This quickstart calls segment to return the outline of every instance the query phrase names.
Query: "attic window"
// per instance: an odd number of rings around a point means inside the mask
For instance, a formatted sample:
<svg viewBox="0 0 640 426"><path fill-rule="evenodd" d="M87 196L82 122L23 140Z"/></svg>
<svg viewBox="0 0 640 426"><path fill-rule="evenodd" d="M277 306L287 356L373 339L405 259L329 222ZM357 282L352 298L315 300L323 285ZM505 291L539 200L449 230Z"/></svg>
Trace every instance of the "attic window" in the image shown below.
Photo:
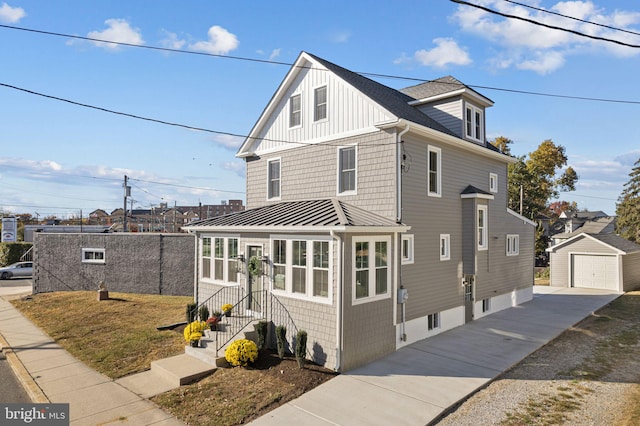
<svg viewBox="0 0 640 426"><path fill-rule="evenodd" d="M465 117L465 121L466 135L467 137L476 141L483 141L483 123L482 110L472 105L467 104L466 108Z"/></svg>
<svg viewBox="0 0 640 426"><path fill-rule="evenodd" d="M289 107L290 111L289 116L289 127L295 127L301 125L301 95L299 94L291 97L289 101Z"/></svg>
<svg viewBox="0 0 640 426"><path fill-rule="evenodd" d="M314 94L314 121L318 121L323 120L327 118L327 86L323 86L315 89Z"/></svg>

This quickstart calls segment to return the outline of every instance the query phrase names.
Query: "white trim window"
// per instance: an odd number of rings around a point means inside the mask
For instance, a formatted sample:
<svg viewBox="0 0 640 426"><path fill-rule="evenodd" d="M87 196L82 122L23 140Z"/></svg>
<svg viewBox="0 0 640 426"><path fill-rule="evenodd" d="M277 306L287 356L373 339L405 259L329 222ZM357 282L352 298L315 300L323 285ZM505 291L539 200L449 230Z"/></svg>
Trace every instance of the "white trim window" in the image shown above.
<svg viewBox="0 0 640 426"><path fill-rule="evenodd" d="M329 303L331 295L331 270L332 266L331 255L332 245L330 239L307 238L289 239L285 235L271 239L273 269L272 282L272 291L277 294Z"/></svg>
<svg viewBox="0 0 640 426"><path fill-rule="evenodd" d="M105 248L82 248L81 252L82 254L81 263L86 263L103 264L106 262L105 257Z"/></svg>
<svg viewBox="0 0 640 426"><path fill-rule="evenodd" d="M356 193L357 171L357 156L356 145L338 148L338 187L337 191L339 195L347 195Z"/></svg>
<svg viewBox="0 0 640 426"><path fill-rule="evenodd" d="M509 256L514 256L519 255L519 235L517 234L507 234L506 239L506 255Z"/></svg>
<svg viewBox="0 0 640 426"><path fill-rule="evenodd" d="M267 188L267 198L270 200L279 200L281 196L281 160L282 159L278 158L267 160Z"/></svg>
<svg viewBox="0 0 640 426"><path fill-rule="evenodd" d="M316 122L327 119L327 86L323 86L314 89L314 122Z"/></svg>
<svg viewBox="0 0 640 426"><path fill-rule="evenodd" d="M428 327L427 327L429 331L440 328L440 314L438 311L437 313L429 314L427 317L427 323Z"/></svg>
<svg viewBox="0 0 640 426"><path fill-rule="evenodd" d="M470 104L466 104L465 119L465 129L466 137L473 140L481 142L483 141L483 114L481 109L474 106Z"/></svg>
<svg viewBox="0 0 640 426"><path fill-rule="evenodd" d="M485 313L490 311L490 299L488 298L484 298L486 299L482 299L482 312Z"/></svg>
<svg viewBox="0 0 640 426"><path fill-rule="evenodd" d="M489 176L489 188L490 192L497 193L498 191L498 175L494 173L490 173Z"/></svg>
<svg viewBox="0 0 640 426"><path fill-rule="evenodd" d="M478 246L478 250L488 250L488 206L484 205L479 205L477 211L477 230Z"/></svg>
<svg viewBox="0 0 640 426"><path fill-rule="evenodd" d="M443 261L450 260L450 234L440 234L439 245L439 252L440 260Z"/></svg>
<svg viewBox="0 0 640 426"><path fill-rule="evenodd" d="M441 197L442 187L441 177L442 173L441 168L441 149L433 146L428 146L427 163L427 190L428 196Z"/></svg>
<svg viewBox="0 0 640 426"><path fill-rule="evenodd" d="M352 279L353 279L353 290L352 299L354 304L383 299L390 297L390 269L388 260L390 253L390 238L369 237L371 238L354 238L353 245L353 257L354 267Z"/></svg>
<svg viewBox="0 0 640 426"><path fill-rule="evenodd" d="M414 264L414 235L410 234L405 234L407 235L402 235L402 241L401 239L402 249L402 264Z"/></svg>
<svg viewBox="0 0 640 426"><path fill-rule="evenodd" d="M302 105L301 94L297 94L290 97L289 102L289 127L292 128L301 126L302 122L301 123L302 113Z"/></svg>
<svg viewBox="0 0 640 426"><path fill-rule="evenodd" d="M234 237L208 236L202 236L200 244L200 271L199 275L200 279L206 282L212 282L236 285L238 281L237 265L238 247L238 238Z"/></svg>

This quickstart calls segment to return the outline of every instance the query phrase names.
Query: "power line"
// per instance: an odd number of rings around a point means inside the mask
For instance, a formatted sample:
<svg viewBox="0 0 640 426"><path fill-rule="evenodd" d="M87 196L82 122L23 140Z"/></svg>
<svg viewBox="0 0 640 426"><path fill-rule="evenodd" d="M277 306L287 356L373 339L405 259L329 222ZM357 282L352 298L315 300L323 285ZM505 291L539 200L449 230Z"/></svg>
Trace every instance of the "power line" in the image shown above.
<svg viewBox="0 0 640 426"><path fill-rule="evenodd" d="M205 190L208 191L220 192L231 193L243 194L246 192L240 191L220 190L216 189L200 187L187 186L187 185L174 184L158 182L150 181L141 179L129 178L129 180L141 182L150 183L161 185L176 187L191 189Z"/></svg>
<svg viewBox="0 0 640 426"><path fill-rule="evenodd" d="M505 13L494 10L487 7L471 3L461 0L449 0L452 2L476 8L507 18L519 20L547 28L571 33L579 36L601 41L605 41L632 48L640 48L640 45L631 44L616 40L587 34L577 31L543 23L535 20Z"/></svg>
<svg viewBox="0 0 640 426"><path fill-rule="evenodd" d="M540 8L515 1L511 0L502 0L507 2L528 8L538 11L554 15L588 24L598 26L609 29L613 30L627 33L640 36L640 33L633 31L619 28L603 24L585 20L556 12L549 10Z"/></svg>

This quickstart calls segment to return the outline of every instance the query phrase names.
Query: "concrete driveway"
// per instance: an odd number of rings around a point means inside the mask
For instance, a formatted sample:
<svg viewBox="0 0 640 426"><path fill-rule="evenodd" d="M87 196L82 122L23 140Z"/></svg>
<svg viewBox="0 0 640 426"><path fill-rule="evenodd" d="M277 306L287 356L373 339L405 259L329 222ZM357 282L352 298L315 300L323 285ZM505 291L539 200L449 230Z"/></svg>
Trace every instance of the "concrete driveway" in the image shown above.
<svg viewBox="0 0 640 426"><path fill-rule="evenodd" d="M6 280L0 280L0 297L10 298L32 294L33 284L31 278L13 278Z"/></svg>

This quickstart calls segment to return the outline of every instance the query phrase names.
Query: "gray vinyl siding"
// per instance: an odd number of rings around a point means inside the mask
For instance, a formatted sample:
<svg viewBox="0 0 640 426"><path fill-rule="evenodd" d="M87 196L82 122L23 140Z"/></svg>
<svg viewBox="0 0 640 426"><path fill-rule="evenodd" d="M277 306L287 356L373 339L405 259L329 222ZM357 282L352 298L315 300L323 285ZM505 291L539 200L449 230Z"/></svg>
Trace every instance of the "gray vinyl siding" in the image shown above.
<svg viewBox="0 0 640 426"><path fill-rule="evenodd" d="M611 248L597 241L584 237L580 237L567 244L550 252L550 285L554 286L571 287L570 276L571 264L570 253L612 254L618 253Z"/></svg>
<svg viewBox="0 0 640 426"><path fill-rule="evenodd" d="M640 252L636 252L625 255L622 257L623 267L623 291L629 291L634 290L640 288Z"/></svg>
<svg viewBox="0 0 640 426"><path fill-rule="evenodd" d="M463 106L461 97L458 96L457 98L447 99L419 106L418 109L453 132L460 137L463 138Z"/></svg>
<svg viewBox="0 0 640 426"><path fill-rule="evenodd" d="M464 303L461 283L463 270L475 270L466 264L477 256L478 279L476 293L494 296L533 285L533 246L534 226L525 223L507 212L507 163L496 159L482 158L456 147L431 143L442 150L442 197L427 197L426 179L428 142L404 135L404 148L411 162L411 167L402 177L403 223L412 227L409 232L415 235L414 264L402 266L402 284L408 289L409 297L406 308L408 320L460 306ZM477 252L476 246L475 201L461 198L460 194L469 184L489 192L489 173L498 174L498 192L494 194L494 200L476 200L488 204L489 230L489 250ZM520 255L506 258L505 241L507 233L520 234ZM450 234L450 261L441 261L439 257L439 234ZM502 276L508 268L513 268L516 272ZM463 256L463 246L466 250Z"/></svg>
<svg viewBox="0 0 640 426"><path fill-rule="evenodd" d="M393 323L393 311L395 300L394 288L390 286L391 298L354 305L352 304L353 290L353 280L352 273L354 269L353 260L353 238L357 235L349 235L345 237L344 276L344 293L343 342L344 356L342 360L342 367L345 371L367 363L395 351L395 327ZM395 275L393 264L389 263L392 280ZM396 249L393 238L390 253Z"/></svg>
<svg viewBox="0 0 640 426"><path fill-rule="evenodd" d="M247 162L247 208L254 208L277 202L327 198L336 198L385 217L395 218L395 184L396 180L395 169L395 134L381 131L366 135L334 141L329 144L311 145L278 152L271 155L265 155L259 159ZM338 147L357 144L357 194L346 196L337 195L337 187ZM267 201L267 160L279 157L281 161L281 198L277 201Z"/></svg>

